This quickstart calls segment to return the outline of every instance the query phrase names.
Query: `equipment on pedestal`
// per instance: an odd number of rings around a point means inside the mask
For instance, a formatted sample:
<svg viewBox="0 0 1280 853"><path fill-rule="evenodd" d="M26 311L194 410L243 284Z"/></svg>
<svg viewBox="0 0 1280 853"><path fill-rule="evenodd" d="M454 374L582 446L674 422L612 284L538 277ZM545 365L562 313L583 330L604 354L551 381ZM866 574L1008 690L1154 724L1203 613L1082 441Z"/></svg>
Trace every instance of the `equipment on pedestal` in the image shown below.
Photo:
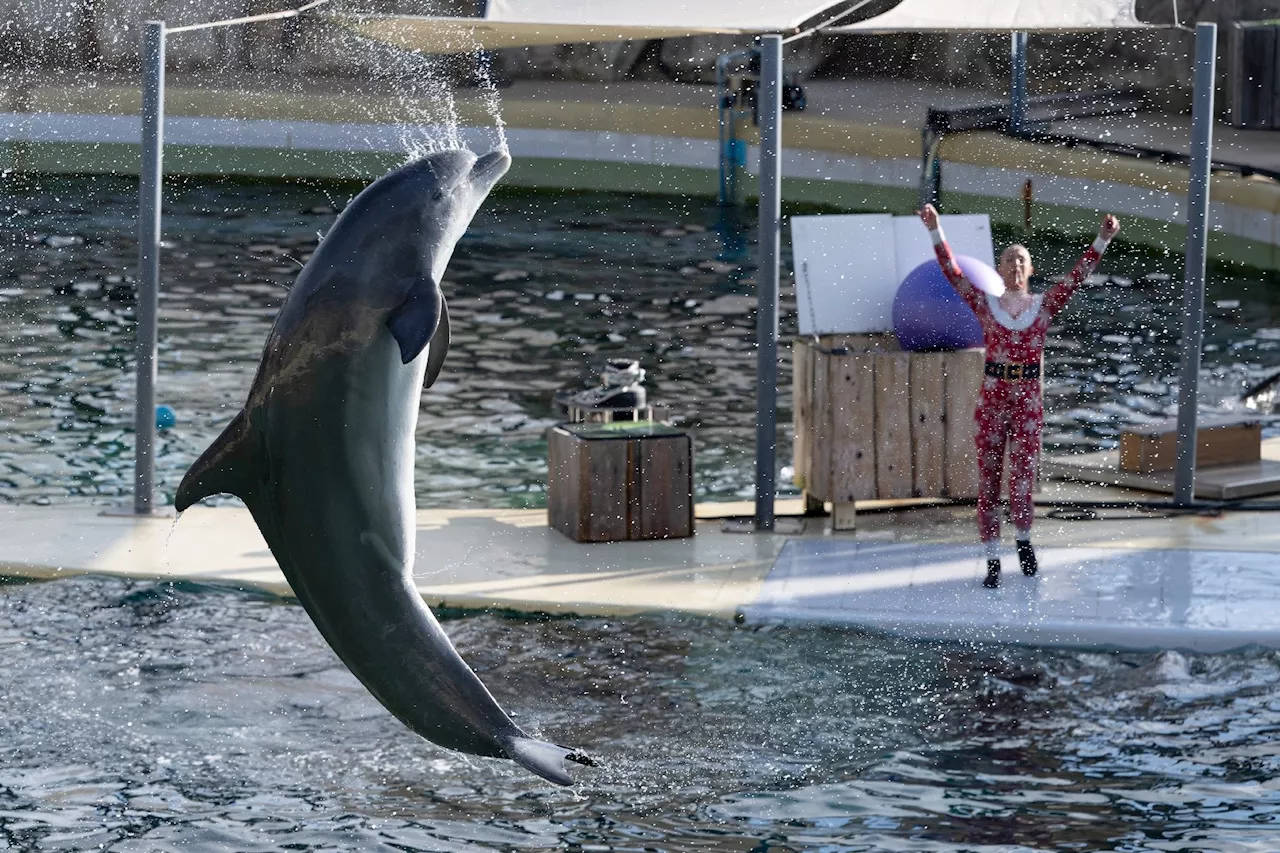
<svg viewBox="0 0 1280 853"><path fill-rule="evenodd" d="M611 423L621 421L649 421L652 417L652 408L648 405L646 389L642 386L646 373L635 360L616 358L607 361L601 376L602 385L574 393L562 393L556 395L556 403L566 408L569 422Z"/></svg>

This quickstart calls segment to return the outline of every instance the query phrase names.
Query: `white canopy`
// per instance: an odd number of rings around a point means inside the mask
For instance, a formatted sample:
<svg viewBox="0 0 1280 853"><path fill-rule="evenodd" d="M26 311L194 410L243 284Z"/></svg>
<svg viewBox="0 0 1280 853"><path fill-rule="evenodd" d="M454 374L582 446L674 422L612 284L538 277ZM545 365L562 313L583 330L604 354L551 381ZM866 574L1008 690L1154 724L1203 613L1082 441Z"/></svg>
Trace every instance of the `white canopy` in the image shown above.
<svg viewBox="0 0 1280 853"><path fill-rule="evenodd" d="M438 54L525 46L722 34L788 33L832 7L840 4L840 0L646 0L637 4L614 0L491 0L483 18L346 14L326 14L328 19L363 36L406 49Z"/></svg>
<svg viewBox="0 0 1280 853"><path fill-rule="evenodd" d="M824 29L828 33L881 33L915 31L1075 31L1101 29L1149 27L1137 19L1134 12L1135 0L905 0L882 15L854 23Z"/></svg>
<svg viewBox="0 0 1280 853"><path fill-rule="evenodd" d="M795 29L808 20L841 3L841 0L643 0L636 2L621 0L489 0L485 18L490 21L572 24L611 27L647 27L693 31L782 32Z"/></svg>

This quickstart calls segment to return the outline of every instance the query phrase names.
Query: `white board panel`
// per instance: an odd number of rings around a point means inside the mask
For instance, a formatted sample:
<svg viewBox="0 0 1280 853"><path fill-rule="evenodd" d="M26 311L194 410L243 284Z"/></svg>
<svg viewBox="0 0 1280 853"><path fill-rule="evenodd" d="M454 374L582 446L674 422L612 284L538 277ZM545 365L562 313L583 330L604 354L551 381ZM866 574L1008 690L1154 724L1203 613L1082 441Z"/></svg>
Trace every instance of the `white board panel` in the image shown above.
<svg viewBox="0 0 1280 853"><path fill-rule="evenodd" d="M935 259L930 237L918 217L883 214L797 216L790 219L800 335L855 334L892 331L892 303L902 278L918 264ZM939 217L954 253L970 256L995 267L989 219L985 213Z"/></svg>
<svg viewBox="0 0 1280 853"><path fill-rule="evenodd" d="M989 218L986 214L940 215L939 220L947 240L955 254L967 255L994 267L995 265ZM894 217L896 256L896 281L900 283L907 273L923 262L935 260L935 255L928 231L918 217L912 216Z"/></svg>
<svg viewBox="0 0 1280 853"><path fill-rule="evenodd" d="M881 332L892 328L891 310L897 283L893 216L889 214L856 214L848 215L795 216L790 218L797 300L798 324L801 335Z"/></svg>

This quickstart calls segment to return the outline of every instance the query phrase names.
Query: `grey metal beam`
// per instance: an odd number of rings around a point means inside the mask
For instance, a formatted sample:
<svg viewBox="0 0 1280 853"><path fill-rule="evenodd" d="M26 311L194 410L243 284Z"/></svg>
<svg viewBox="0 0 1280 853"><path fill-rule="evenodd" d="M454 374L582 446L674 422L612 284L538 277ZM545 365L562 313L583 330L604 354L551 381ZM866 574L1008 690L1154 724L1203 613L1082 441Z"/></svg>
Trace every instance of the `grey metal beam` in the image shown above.
<svg viewBox="0 0 1280 853"><path fill-rule="evenodd" d="M758 107L760 138L759 187L759 219L757 287L757 334L758 340L755 528L759 531L772 531L774 527L776 444L776 419L779 271L781 212L781 139L782 37L777 35L762 36Z"/></svg>
<svg viewBox="0 0 1280 853"><path fill-rule="evenodd" d="M1009 131L1015 135L1025 132L1028 101L1027 84L1027 32L1012 32L1011 37L1011 75L1009 117Z"/></svg>
<svg viewBox="0 0 1280 853"><path fill-rule="evenodd" d="M1188 196L1184 289L1184 319L1181 343L1181 365L1178 396L1177 445L1174 501L1186 506L1193 502L1197 443L1197 414L1200 370L1203 340L1206 259L1208 228L1216 56L1216 23L1198 23L1196 29L1196 44L1193 100L1190 177Z"/></svg>
<svg viewBox="0 0 1280 853"><path fill-rule="evenodd" d="M154 508L156 427L157 325L161 228L165 51L166 30L163 21L147 21L144 26L142 41L143 83L142 126L142 155L140 177L138 233L139 249L139 269L136 308L137 335L136 342L136 379L134 513L151 514Z"/></svg>

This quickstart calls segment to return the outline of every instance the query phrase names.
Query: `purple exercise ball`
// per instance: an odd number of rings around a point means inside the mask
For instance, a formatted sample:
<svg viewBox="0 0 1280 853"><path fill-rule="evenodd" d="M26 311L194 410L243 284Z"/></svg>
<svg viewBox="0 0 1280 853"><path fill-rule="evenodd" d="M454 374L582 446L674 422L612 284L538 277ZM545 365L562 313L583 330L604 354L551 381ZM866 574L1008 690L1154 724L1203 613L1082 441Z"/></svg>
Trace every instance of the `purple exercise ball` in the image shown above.
<svg viewBox="0 0 1280 853"><path fill-rule="evenodd" d="M897 290L892 313L894 330L903 349L909 351L933 351L983 347L983 334L978 318L949 283L935 259L920 264L908 273ZM985 263L966 255L957 255L956 259L965 277L983 290L999 291L1004 287L998 273Z"/></svg>

